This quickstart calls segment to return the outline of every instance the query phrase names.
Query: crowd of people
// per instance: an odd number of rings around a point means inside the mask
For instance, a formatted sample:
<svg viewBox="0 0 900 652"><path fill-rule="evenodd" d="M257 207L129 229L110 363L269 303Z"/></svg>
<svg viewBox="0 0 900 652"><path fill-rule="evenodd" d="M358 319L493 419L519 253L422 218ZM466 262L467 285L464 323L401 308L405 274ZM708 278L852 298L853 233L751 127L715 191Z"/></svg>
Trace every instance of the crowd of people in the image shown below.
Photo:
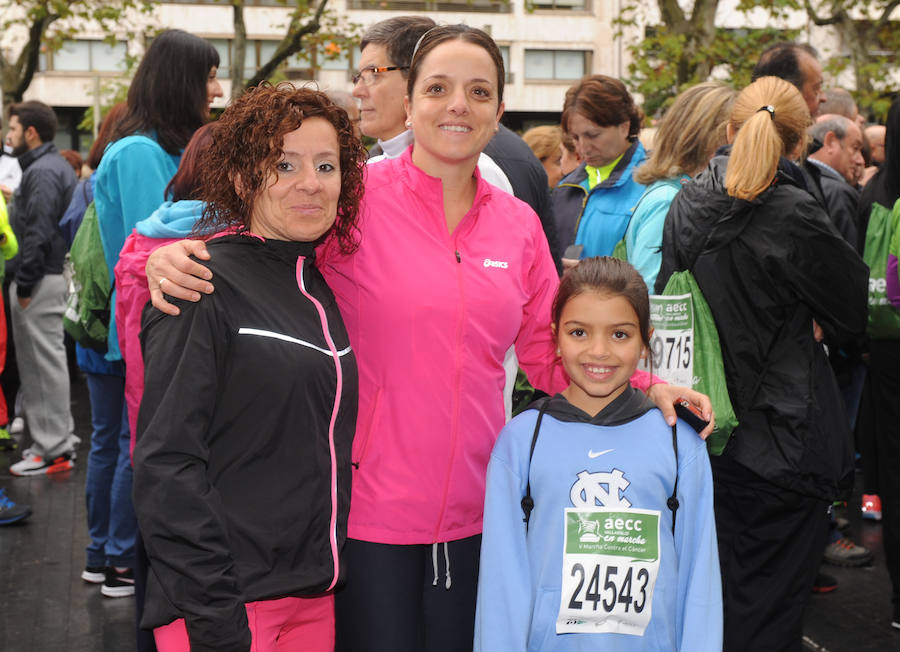
<svg viewBox="0 0 900 652"><path fill-rule="evenodd" d="M885 126L867 125L847 91L825 88L817 52L807 44L779 43L764 52L746 89L711 80L682 91L660 118L651 147L640 140L645 117L621 79L589 74L567 90L559 124L537 126L520 136L502 125L505 70L499 47L483 30L407 15L378 22L364 33L352 97L284 84L250 88L210 123L220 57L208 42L177 29L159 33L143 56L125 101L108 112L86 162L56 152L54 112L36 100L11 106L7 143L22 175L0 178L13 228L0 210L0 253L10 260L7 300L21 386L0 403L0 447L15 448L23 417L32 444L9 471L20 476L67 472L77 463L62 318L73 291L63 275L64 254L93 227L108 287L106 341L76 343L77 363L88 379L93 426L86 481L89 544L81 577L111 599L134 596L138 650L283 650L421 652L543 650L799 650L808 596L836 586L819 564L870 564L873 554L844 535L831 505L849 498L857 449L864 469L863 517L881 519L895 605L892 626L900 629L900 484L897 480L900 317L896 257L883 263L886 315L873 331L868 309L874 225L900 220L900 101L892 106ZM721 454L709 454L705 440L716 427L710 397L653 376L651 293L662 293L673 273L691 271L716 322L728 391L738 423ZM0 492L0 524L24 521L31 510ZM700 425L676 418L675 402L688 404ZM0 369L8 347L0 318ZM367 152L359 135L377 141Z"/></svg>

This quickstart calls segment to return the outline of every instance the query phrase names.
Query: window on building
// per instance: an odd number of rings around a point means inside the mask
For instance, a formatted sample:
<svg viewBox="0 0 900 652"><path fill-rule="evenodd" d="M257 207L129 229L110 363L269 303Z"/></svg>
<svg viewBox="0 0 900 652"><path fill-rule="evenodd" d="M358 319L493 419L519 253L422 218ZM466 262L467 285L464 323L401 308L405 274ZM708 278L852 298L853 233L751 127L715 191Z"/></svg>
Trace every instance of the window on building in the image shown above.
<svg viewBox="0 0 900 652"><path fill-rule="evenodd" d="M341 52L338 46L326 43L321 49L325 51L316 51L311 53L306 50L291 55L281 66L289 79L314 79L314 70L344 70L349 72L354 58L352 50ZM268 62L274 56L280 40L248 40L246 46L243 78L250 79L261 66ZM230 78L233 52L233 41L229 39L209 39L210 43L215 47L220 57L220 64L217 75L221 78ZM326 56L324 52L329 52L332 56Z"/></svg>
<svg viewBox="0 0 900 652"><path fill-rule="evenodd" d="M527 0L526 7L531 10L552 10L575 11L586 11L590 10L589 0Z"/></svg>
<svg viewBox="0 0 900 652"><path fill-rule="evenodd" d="M505 83L509 84L514 82L514 77L510 67L510 47L507 45L498 45L501 55L505 72Z"/></svg>
<svg viewBox="0 0 900 652"><path fill-rule="evenodd" d="M501 13L512 13L512 0L348 0L348 9L373 10L401 10L407 12L424 12L441 11L464 12Z"/></svg>
<svg viewBox="0 0 900 652"><path fill-rule="evenodd" d="M42 53L39 60L39 70L43 71L78 72L120 72L126 70L125 60L127 52L126 44L122 41L111 45L103 41L78 40L64 42L61 48L55 51Z"/></svg>
<svg viewBox="0 0 900 652"><path fill-rule="evenodd" d="M529 80L577 80L584 76L590 68L591 51L575 50L547 50L525 49L525 78Z"/></svg>

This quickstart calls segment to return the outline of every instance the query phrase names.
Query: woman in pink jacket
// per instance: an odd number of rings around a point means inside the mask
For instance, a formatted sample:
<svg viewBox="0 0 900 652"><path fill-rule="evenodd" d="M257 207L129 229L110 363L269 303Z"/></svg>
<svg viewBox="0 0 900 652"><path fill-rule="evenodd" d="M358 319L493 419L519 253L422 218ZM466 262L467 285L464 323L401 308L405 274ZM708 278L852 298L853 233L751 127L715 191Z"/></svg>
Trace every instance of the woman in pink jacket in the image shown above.
<svg viewBox="0 0 900 652"><path fill-rule="evenodd" d="M486 465L495 439L503 424L504 353L514 344L519 363L536 386L554 393L567 384L550 336L550 306L559 281L538 218L526 204L484 182L476 168L478 155L497 129L501 115L504 72L500 52L491 38L480 30L460 25L433 28L422 37L412 60L408 83L407 114L416 142L401 157L368 166L358 251L343 257L326 242L318 263L336 296L359 363L361 405L353 451L354 476L348 538L341 561L346 567L346 586L336 597L338 650L376 652L471 650ZM184 257L185 250L205 259L203 244L193 241L165 248L150 258L148 272L154 305L176 315L161 294L196 300L211 289L205 269ZM652 398L673 416L672 399L690 390L656 386ZM702 410L711 417L708 401Z"/></svg>

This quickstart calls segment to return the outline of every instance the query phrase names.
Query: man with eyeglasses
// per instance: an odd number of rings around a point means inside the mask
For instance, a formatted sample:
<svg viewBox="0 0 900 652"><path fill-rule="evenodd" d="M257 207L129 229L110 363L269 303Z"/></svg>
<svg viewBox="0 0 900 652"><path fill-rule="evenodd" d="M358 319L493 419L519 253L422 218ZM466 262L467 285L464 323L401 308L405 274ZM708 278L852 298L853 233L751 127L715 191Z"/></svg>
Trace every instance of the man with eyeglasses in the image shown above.
<svg viewBox="0 0 900 652"><path fill-rule="evenodd" d="M414 141L413 132L406 127L406 113L404 105L409 67L416 44L424 33L437 25L432 19L422 16L401 16L377 22L365 32L360 42L361 52L358 73L353 77L354 87L352 93L360 102L360 130L366 136L376 138L382 153L369 159L369 164L388 158L398 158ZM484 180L513 195L512 186L500 167L486 155L482 154L479 159L478 167Z"/></svg>

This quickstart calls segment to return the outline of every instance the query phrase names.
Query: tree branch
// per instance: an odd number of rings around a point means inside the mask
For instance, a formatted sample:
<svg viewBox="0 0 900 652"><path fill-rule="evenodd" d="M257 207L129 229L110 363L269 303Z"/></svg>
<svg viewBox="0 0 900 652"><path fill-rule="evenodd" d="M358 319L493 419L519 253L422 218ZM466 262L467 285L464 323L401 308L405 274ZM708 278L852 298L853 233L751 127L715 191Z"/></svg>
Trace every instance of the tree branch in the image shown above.
<svg viewBox="0 0 900 652"><path fill-rule="evenodd" d="M893 0L887 4L881 15L876 22L876 28L880 29L886 25L889 22L890 16L897 7L900 6L900 0Z"/></svg>
<svg viewBox="0 0 900 652"><path fill-rule="evenodd" d="M687 26L685 14L676 0L658 0L658 4L661 15L662 22L671 29L677 32L684 32Z"/></svg>
<svg viewBox="0 0 900 652"><path fill-rule="evenodd" d="M21 101L22 97L32 80L38 64L42 39L48 27L60 16L56 14L49 14L40 18L36 18L29 27L29 37L13 67L12 73L9 78L13 83L11 88L4 88L4 95L17 102Z"/></svg>
<svg viewBox="0 0 900 652"><path fill-rule="evenodd" d="M815 25L820 26L835 25L843 21L843 20L846 15L843 9L840 9L831 16L827 18L821 18L817 13L810 0L804 0L804 6L808 15Z"/></svg>
<svg viewBox="0 0 900 652"><path fill-rule="evenodd" d="M302 49L302 40L304 36L316 33L320 28L320 21L329 0L320 0L315 13L311 19L304 24L299 26L297 24L299 16L295 15L291 22L286 36L280 43L272 57L268 62L259 68L253 78L247 81L246 87L254 87L272 75L279 65L289 57Z"/></svg>

